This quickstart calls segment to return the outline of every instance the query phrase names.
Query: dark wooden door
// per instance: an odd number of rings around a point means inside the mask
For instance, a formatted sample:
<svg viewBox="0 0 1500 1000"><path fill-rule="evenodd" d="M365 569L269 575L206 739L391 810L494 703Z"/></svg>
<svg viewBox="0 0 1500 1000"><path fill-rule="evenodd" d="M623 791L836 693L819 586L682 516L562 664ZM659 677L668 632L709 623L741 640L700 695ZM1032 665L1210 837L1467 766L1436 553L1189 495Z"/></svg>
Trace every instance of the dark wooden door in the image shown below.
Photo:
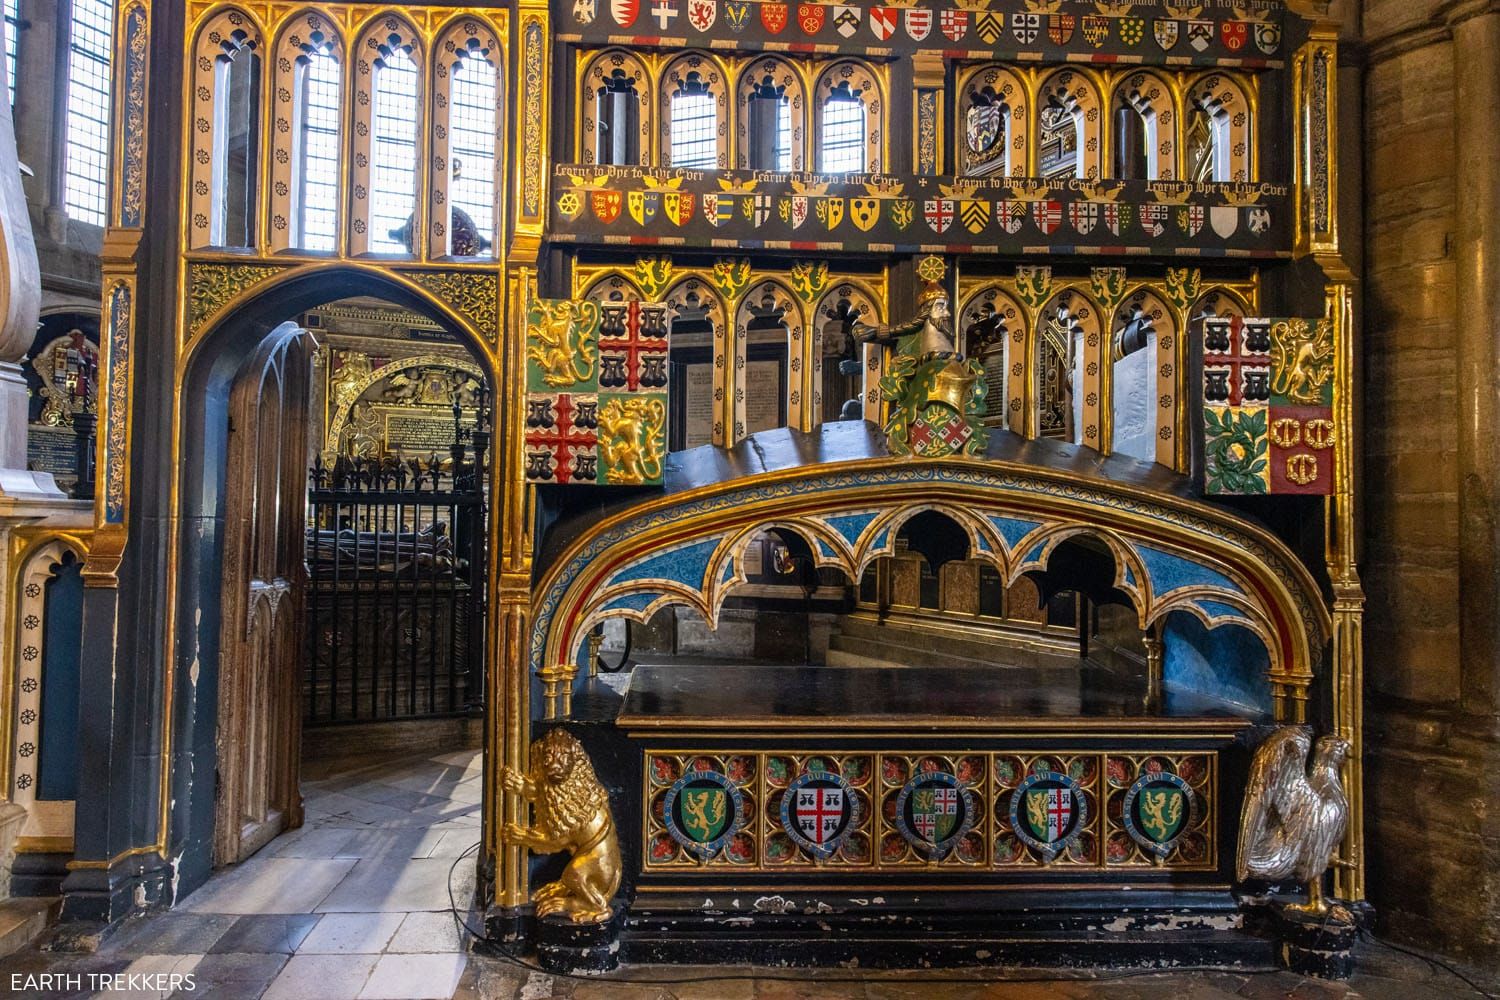
<svg viewBox="0 0 1500 1000"><path fill-rule="evenodd" d="M285 829L301 825L299 674L303 647L301 622L305 581L304 557L310 336L287 324L272 333L243 366L231 390L226 459L218 705L215 864L230 864L248 857Z"/></svg>

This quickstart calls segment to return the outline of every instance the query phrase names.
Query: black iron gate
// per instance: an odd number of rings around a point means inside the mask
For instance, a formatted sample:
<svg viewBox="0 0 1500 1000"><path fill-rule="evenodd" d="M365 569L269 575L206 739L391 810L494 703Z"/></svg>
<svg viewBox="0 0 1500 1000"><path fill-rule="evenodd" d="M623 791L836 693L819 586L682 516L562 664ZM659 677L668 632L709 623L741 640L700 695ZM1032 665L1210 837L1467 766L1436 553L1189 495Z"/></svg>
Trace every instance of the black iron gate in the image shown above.
<svg viewBox="0 0 1500 1000"><path fill-rule="evenodd" d="M486 471L487 431L463 429L455 407L455 443L446 462L439 459L341 458L330 468L319 457L311 471L308 497L306 621L309 648L304 683L305 724L313 725L457 715L482 710L484 687L484 626L486 595ZM475 428L488 426L486 408L482 405Z"/></svg>

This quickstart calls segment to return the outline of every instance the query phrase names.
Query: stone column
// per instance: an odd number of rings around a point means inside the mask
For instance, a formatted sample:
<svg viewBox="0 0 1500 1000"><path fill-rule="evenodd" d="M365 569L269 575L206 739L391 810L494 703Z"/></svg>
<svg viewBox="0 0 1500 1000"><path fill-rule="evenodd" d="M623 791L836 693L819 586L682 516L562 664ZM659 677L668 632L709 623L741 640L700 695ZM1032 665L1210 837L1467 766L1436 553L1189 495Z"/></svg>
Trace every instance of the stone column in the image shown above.
<svg viewBox="0 0 1500 1000"><path fill-rule="evenodd" d="M1491 142L1495 122L1500 119L1500 13L1482 2L1449 9L1455 59L1456 228L1452 257L1456 264L1457 394L1458 419L1460 648L1462 655L1460 705L1465 715L1494 718L1500 709L1500 537L1496 506L1500 475L1500 378L1496 378L1500 336L1500 261L1500 165Z"/></svg>
<svg viewBox="0 0 1500 1000"><path fill-rule="evenodd" d="M29 349L37 328L41 288L39 264L26 199L22 187L14 125L8 101L0 99L0 501L65 499L50 474L26 472L28 391L19 363ZM7 70L0 59L0 84L4 83ZM0 21L0 47L4 42L5 24Z"/></svg>
<svg viewBox="0 0 1500 1000"><path fill-rule="evenodd" d="M20 0L19 11L25 30L17 51L17 77L27 83L17 89L14 111L19 157L31 173L24 180L26 193L38 213L38 223L55 243L65 243L67 221L64 206L64 153L66 130L67 74L58 69L68 65L72 0Z"/></svg>

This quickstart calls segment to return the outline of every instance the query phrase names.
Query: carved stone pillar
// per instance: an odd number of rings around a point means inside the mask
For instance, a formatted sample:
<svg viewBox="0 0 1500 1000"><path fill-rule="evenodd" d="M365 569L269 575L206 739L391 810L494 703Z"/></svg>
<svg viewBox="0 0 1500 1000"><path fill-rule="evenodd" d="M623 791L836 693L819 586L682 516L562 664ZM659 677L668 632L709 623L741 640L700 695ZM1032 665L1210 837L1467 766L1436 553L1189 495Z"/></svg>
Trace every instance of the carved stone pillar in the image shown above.
<svg viewBox="0 0 1500 1000"><path fill-rule="evenodd" d="M28 390L19 363L31 345L36 330L40 307L40 272L27 204L22 187L13 119L8 102L0 99L0 497L11 500L64 499L50 474L26 472ZM0 46L4 43L5 24L0 21ZM0 68L0 81L4 81L5 69Z"/></svg>
<svg viewBox="0 0 1500 1000"><path fill-rule="evenodd" d="M1500 250L1500 166L1486 137L1500 114L1500 12L1477 5L1453 13L1452 25L1455 73L1456 229L1452 258L1456 262L1458 451L1459 465L1459 541L1460 647L1462 651L1461 704L1466 714L1493 717L1500 708L1500 534L1496 505L1500 498L1500 423L1500 384L1495 375L1500 356L1500 320L1493 308L1500 295L1500 269L1494 257Z"/></svg>

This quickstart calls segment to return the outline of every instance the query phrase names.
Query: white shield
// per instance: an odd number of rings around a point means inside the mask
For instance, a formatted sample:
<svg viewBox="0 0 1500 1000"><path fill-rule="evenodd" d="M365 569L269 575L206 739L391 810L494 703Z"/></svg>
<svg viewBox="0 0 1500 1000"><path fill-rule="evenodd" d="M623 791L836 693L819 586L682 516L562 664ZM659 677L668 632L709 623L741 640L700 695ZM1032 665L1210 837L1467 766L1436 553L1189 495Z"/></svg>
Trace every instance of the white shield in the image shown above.
<svg viewBox="0 0 1500 1000"><path fill-rule="evenodd" d="M1214 206L1209 209L1209 221L1211 229L1222 239L1228 239L1237 230L1239 221L1239 209L1235 206Z"/></svg>
<svg viewBox="0 0 1500 1000"><path fill-rule="evenodd" d="M717 0L689 0L687 11L689 21L699 32L706 32L712 27L716 20L718 7Z"/></svg>
<svg viewBox="0 0 1500 1000"><path fill-rule="evenodd" d="M796 790L792 813L799 832L809 841L818 844L825 844L834 837L843 819L844 809L844 790L836 788L802 787Z"/></svg>

